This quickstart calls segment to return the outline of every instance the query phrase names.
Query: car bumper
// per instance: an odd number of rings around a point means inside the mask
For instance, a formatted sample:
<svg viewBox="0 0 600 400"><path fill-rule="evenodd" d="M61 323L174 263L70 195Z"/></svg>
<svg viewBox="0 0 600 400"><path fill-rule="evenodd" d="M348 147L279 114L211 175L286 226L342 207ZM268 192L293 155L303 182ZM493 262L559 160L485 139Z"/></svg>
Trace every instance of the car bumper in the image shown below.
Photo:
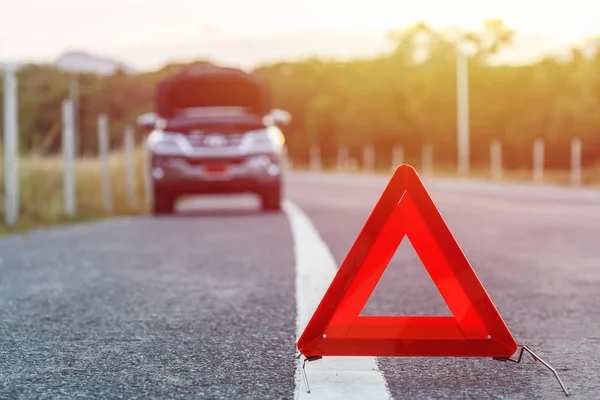
<svg viewBox="0 0 600 400"><path fill-rule="evenodd" d="M283 172L281 160L279 156L271 154L264 154L221 158L194 158L174 156L152 156L151 175L155 188L185 194L222 193L241 193L250 192L259 193L266 188L277 184L281 181Z"/></svg>

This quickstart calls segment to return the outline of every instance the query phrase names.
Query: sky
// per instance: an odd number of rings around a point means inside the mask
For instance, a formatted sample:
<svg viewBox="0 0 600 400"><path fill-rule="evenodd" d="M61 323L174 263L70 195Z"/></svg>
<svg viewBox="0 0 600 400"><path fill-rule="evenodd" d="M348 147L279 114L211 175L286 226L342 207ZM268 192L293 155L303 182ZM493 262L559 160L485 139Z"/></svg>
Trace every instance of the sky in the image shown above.
<svg viewBox="0 0 600 400"><path fill-rule="evenodd" d="M600 9L590 0L549 1L529 0L478 1L468 0L420 0L409 3L399 0L377 0L359 1L337 0L103 0L0 0L0 61L51 61L64 51L81 50L117 58L137 68L155 68L174 60L188 60L204 57L235 63L259 62L263 60L301 57L312 52L351 56L382 51L386 44L385 34L391 29L401 28L418 21L425 21L436 27L455 25L477 29L485 18L501 18L528 38L522 53L556 47L594 35L600 35L600 24L597 19Z"/></svg>

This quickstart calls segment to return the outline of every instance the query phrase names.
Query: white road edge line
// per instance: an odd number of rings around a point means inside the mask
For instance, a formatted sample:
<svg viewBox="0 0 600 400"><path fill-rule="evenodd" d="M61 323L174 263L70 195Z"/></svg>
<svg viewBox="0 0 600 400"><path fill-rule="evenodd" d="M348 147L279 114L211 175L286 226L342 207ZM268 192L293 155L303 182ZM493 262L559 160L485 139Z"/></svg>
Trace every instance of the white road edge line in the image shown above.
<svg viewBox="0 0 600 400"><path fill-rule="evenodd" d="M282 205L290 224L294 243L296 279L295 283L297 308L296 337L300 336L329 286L337 271L337 266L333 256L307 215L291 201L287 200ZM301 362L297 359L294 399L322 399L329 400L368 399L372 400L391 399L384 377L378 367L374 357L324 357L323 359L305 364L311 392L308 394L301 378Z"/></svg>

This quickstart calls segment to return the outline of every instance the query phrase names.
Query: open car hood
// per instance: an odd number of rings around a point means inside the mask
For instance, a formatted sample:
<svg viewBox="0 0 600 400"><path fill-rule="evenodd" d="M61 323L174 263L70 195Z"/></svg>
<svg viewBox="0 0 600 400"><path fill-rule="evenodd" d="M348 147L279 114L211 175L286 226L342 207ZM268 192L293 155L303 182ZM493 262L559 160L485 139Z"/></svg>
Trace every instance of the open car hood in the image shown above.
<svg viewBox="0 0 600 400"><path fill-rule="evenodd" d="M228 107L242 107L246 113L261 116L267 115L272 108L272 95L268 84L256 75L245 72L240 69L207 65L191 67L159 83L157 90L156 107L157 114L164 118L171 118L178 117L183 113L187 113L190 109Z"/></svg>

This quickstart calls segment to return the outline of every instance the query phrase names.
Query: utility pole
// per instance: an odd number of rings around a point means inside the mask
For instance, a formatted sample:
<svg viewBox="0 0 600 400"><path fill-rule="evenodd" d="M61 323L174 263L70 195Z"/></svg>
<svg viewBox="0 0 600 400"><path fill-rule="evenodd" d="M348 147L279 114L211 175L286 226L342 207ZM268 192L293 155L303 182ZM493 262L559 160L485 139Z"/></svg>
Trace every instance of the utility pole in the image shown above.
<svg viewBox="0 0 600 400"><path fill-rule="evenodd" d="M469 172L469 160L470 156L469 151L470 144L469 119L469 96L468 92L469 88L468 73L468 56L464 54L459 42L457 49L457 60L456 64L457 74L457 131L458 135L457 139L458 149L458 169L461 176L468 176Z"/></svg>

